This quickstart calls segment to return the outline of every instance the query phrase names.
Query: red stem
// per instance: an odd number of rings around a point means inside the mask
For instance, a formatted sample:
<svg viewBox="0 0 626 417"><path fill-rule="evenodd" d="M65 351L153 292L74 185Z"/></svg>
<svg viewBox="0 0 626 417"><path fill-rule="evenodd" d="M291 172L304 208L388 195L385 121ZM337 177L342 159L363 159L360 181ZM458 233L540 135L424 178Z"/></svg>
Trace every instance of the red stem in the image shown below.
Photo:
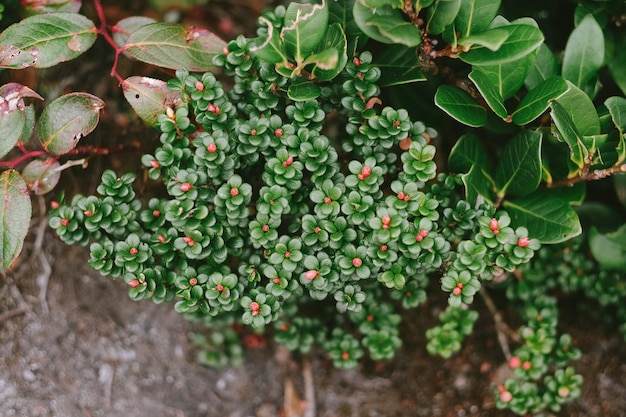
<svg viewBox="0 0 626 417"><path fill-rule="evenodd" d="M102 5L100 0L94 0L94 4L100 21L100 26L98 29L98 33L114 48L115 52L115 57L111 72L111 75L117 79L121 85L124 83L124 79L121 77L117 71L118 60L121 53L123 49L116 43L110 34L107 29L107 24L106 19Z"/></svg>
<svg viewBox="0 0 626 417"><path fill-rule="evenodd" d="M36 150L34 151L30 151L15 159L10 161L0 161L0 167L5 167L9 169L13 169L22 162L32 158L48 154L44 151L40 150Z"/></svg>

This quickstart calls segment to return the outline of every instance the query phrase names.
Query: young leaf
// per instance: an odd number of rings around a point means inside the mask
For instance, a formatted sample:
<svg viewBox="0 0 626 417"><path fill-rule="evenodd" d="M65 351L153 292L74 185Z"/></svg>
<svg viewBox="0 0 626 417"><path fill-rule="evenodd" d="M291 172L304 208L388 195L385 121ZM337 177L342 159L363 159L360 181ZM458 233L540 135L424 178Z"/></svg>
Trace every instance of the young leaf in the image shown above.
<svg viewBox="0 0 626 417"><path fill-rule="evenodd" d="M482 31L486 29L497 14L500 7L501 0L463 0L455 20L456 29L459 31L462 38Z"/></svg>
<svg viewBox="0 0 626 417"><path fill-rule="evenodd" d="M587 15L581 22L571 33L567 42L564 53L563 60L562 74L564 78L570 81L580 89L584 89L587 84L600 68L603 64L604 58L604 36L602 30L593 16Z"/></svg>
<svg viewBox="0 0 626 417"><path fill-rule="evenodd" d="M286 11L282 30L280 36L284 40L285 49L289 57L294 59L297 65L301 64L307 56L314 52L325 35L328 25L329 13L325 0L320 4L303 4L291 3Z"/></svg>
<svg viewBox="0 0 626 417"><path fill-rule="evenodd" d="M52 13L28 17L15 24L10 26L0 34L0 68L18 69L33 66L37 68L46 68L76 58L90 48L97 38L97 30L92 21L77 13Z"/></svg>
<svg viewBox="0 0 626 417"><path fill-rule="evenodd" d="M37 195L46 194L54 188L60 179L61 171L58 169L60 165L56 158L49 158L46 160L33 160L26 165L22 171L22 176L29 189Z"/></svg>
<svg viewBox="0 0 626 417"><path fill-rule="evenodd" d="M582 136L579 132L570 115L567 111L558 101L553 101L550 106L552 111L551 116L554 122L556 128L559 134L560 139L567 144L570 149L570 159L579 169L583 169L588 158L589 153L583 142Z"/></svg>
<svg viewBox="0 0 626 417"><path fill-rule="evenodd" d="M209 71L213 68L212 61L213 57L222 53L227 44L214 34L205 29L178 24L166 23L153 23L142 26L130 34L123 49L126 54L137 60L165 68L174 69L186 69L193 72Z"/></svg>
<svg viewBox="0 0 626 417"><path fill-rule="evenodd" d="M474 70L468 75L485 100L494 113L503 119L507 119L508 115L508 111L504 105L504 101L497 88L497 85L494 85L491 78L478 69L481 67L474 67Z"/></svg>
<svg viewBox="0 0 626 417"><path fill-rule="evenodd" d="M0 173L0 183L2 187L0 198L2 202L0 205L0 273L6 272L14 260L18 256L21 251L25 237L29 228L31 218L32 210L29 193L25 183L16 170L8 170Z"/></svg>
<svg viewBox="0 0 626 417"><path fill-rule="evenodd" d="M608 110L612 120L619 132L619 139L617 148L618 158L617 165L625 160L626 160L626 140L624 136L624 132L626 129L626 98L615 96L607 99L604 103Z"/></svg>
<svg viewBox="0 0 626 417"><path fill-rule="evenodd" d="M421 42L421 32L419 28L406 21L401 11L387 7L383 7L379 9L373 7L365 0L356 0L354 6L353 13L355 22L364 33L369 37L377 41L388 44L401 44L410 47L418 46Z"/></svg>
<svg viewBox="0 0 626 417"><path fill-rule="evenodd" d="M122 47L127 41L131 33L136 31L140 28L146 25L156 23L157 21L151 18L143 16L130 16L132 17L125 18L121 20L115 25L112 28L112 35L114 40L118 46Z"/></svg>
<svg viewBox="0 0 626 417"><path fill-rule="evenodd" d="M131 76L122 82L122 87L125 98L133 108L134 111L146 122L151 125L155 125L157 121L158 115L166 112L167 108L174 109L181 105L180 93L174 90L168 89L166 82L152 78L137 76Z"/></svg>
<svg viewBox="0 0 626 417"><path fill-rule="evenodd" d="M17 83L9 83L0 87L0 132L3 132L0 136L0 158L6 155L17 143L21 139L28 140L23 137L27 131L27 121L26 108L23 98L28 97L43 98L29 88Z"/></svg>
<svg viewBox="0 0 626 417"><path fill-rule="evenodd" d="M448 85L441 85L438 89L435 95L435 104L452 117L460 122L472 127L481 127L487 122L487 111L481 106L467 93L459 88Z"/></svg>
<svg viewBox="0 0 626 417"><path fill-rule="evenodd" d="M105 104L102 100L91 94L78 92L64 95L56 99L47 105L40 116L37 127L37 133L44 149L49 152L56 155L62 155L73 149L81 138L92 132L99 120L99 115Z"/></svg>
<svg viewBox="0 0 626 417"><path fill-rule="evenodd" d="M381 54L377 56L374 65L381 69L381 76L378 83L381 87L393 86L421 81L425 81L426 78L421 68L415 49L399 45L392 45L384 49Z"/></svg>
<svg viewBox="0 0 626 417"><path fill-rule="evenodd" d="M622 225L619 229L613 232L604 234L599 232L595 227L591 228L589 234L589 247L594 257L604 268L626 272L626 225Z"/></svg>
<svg viewBox="0 0 626 417"><path fill-rule="evenodd" d="M542 134L534 131L524 130L510 140L505 147L499 160L495 175L495 180L499 197L504 197L505 195L524 196L529 194L536 190L540 183L542 174L541 155L541 150Z"/></svg>
<svg viewBox="0 0 626 417"><path fill-rule="evenodd" d="M546 192L537 192L530 196L520 199L512 201L504 201L503 206L511 217L513 225L527 227L530 237L535 238L546 244L560 243L579 235L582 231L581 225L578 217L576 213L567 202Z"/></svg>
<svg viewBox="0 0 626 417"><path fill-rule="evenodd" d="M475 47L466 52L459 53L459 58L465 62L472 65L496 65L516 60L531 53L542 43L544 39L543 34L540 29L534 26L526 24L509 24L511 25L500 26L497 28L508 32L508 37L498 50L494 51L482 46Z"/></svg>
<svg viewBox="0 0 626 417"><path fill-rule="evenodd" d="M569 87L566 81L561 76L555 76L545 81L528 92L528 93L520 103L515 111L512 115L512 122L520 126L531 122L541 115L549 106L552 101L558 98L568 91Z"/></svg>
<svg viewBox="0 0 626 417"><path fill-rule="evenodd" d="M558 74L559 67L558 62L555 56L547 46L543 42L537 50L537 55L533 65L529 71L524 82L525 86L529 90L533 89L544 81Z"/></svg>
<svg viewBox="0 0 626 417"><path fill-rule="evenodd" d="M454 22L461 6L462 0L435 0L435 1L428 11L427 26L427 30L430 34L435 35L441 34L449 26Z"/></svg>

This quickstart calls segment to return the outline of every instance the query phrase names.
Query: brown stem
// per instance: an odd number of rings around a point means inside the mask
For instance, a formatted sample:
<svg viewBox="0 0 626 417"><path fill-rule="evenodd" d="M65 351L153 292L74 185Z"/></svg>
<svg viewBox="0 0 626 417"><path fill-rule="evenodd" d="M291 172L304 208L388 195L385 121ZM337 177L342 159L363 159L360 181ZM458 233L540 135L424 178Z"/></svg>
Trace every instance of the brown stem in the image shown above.
<svg viewBox="0 0 626 417"><path fill-rule="evenodd" d="M591 181L606 178L615 174L622 173L626 173L626 164L622 164L618 165L615 165L609 168L590 171L586 170L576 177L564 179L547 184L547 188L553 188L565 186L572 186L577 183L584 181Z"/></svg>
<svg viewBox="0 0 626 417"><path fill-rule="evenodd" d="M501 316L488 292L482 286L479 292L494 319L495 326L499 344L507 361L511 358L511 353L508 342L507 336L516 342L519 341L519 336L512 331L504 321Z"/></svg>

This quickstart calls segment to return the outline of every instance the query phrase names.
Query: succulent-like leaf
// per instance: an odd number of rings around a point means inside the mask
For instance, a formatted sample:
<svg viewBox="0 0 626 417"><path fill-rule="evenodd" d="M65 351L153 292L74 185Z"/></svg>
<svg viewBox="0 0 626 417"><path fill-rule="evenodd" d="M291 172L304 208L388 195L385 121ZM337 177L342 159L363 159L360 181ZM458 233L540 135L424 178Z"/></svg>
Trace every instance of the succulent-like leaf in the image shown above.
<svg viewBox="0 0 626 417"><path fill-rule="evenodd" d="M58 169L60 165L56 158L50 158L45 160L33 160L26 165L22 171L22 176L28 187L32 192L38 195L46 194L54 188L60 179L61 171Z"/></svg>
<svg viewBox="0 0 626 417"><path fill-rule="evenodd" d="M487 111L481 106L467 93L459 88L448 85L441 85L438 89L435 95L435 104L452 117L460 122L472 127L482 127L487 121Z"/></svg>
<svg viewBox="0 0 626 417"><path fill-rule="evenodd" d="M14 260L20 253L30 224L32 209L27 186L17 171L13 170L9 170L0 173L0 182L2 189L0 197L2 202L0 205L0 273L6 272Z"/></svg>
<svg viewBox="0 0 626 417"><path fill-rule="evenodd" d="M126 54L137 60L169 69L186 69L193 72L208 71L215 67L212 63L213 57L223 53L226 43L216 35L205 29L180 24L164 23L153 23L142 26L130 34L123 49Z"/></svg>
<svg viewBox="0 0 626 417"><path fill-rule="evenodd" d="M0 68L18 69L33 66L39 68L46 68L76 58L90 48L97 38L97 30L92 21L77 13L51 13L28 17L9 27L0 34Z"/></svg>
<svg viewBox="0 0 626 417"><path fill-rule="evenodd" d="M167 108L175 109L181 104L180 93L167 88L166 82L152 78L137 76L131 76L122 82L122 88L126 99L133 108L137 115L150 125L154 125L157 121L158 115L166 112Z"/></svg>
<svg viewBox="0 0 626 417"><path fill-rule="evenodd" d="M37 127L37 133L43 147L47 151L56 155L62 155L73 149L81 138L92 132L95 128L99 120L99 115L105 104L101 99L93 95L86 93L77 92L64 95L54 100L46 106L39 119Z"/></svg>

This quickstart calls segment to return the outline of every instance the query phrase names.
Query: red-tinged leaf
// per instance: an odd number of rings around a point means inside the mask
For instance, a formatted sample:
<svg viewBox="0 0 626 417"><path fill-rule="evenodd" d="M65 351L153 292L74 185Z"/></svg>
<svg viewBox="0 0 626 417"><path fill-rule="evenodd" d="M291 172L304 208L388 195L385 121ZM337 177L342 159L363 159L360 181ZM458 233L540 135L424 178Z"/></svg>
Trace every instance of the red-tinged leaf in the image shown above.
<svg viewBox="0 0 626 417"><path fill-rule="evenodd" d="M27 87L17 83L8 83L0 87L0 158L6 155L16 144L21 139L29 139L27 138L22 138L28 130L27 123L26 107L24 101L24 97L32 97L42 99L36 92Z"/></svg>
<svg viewBox="0 0 626 417"><path fill-rule="evenodd" d="M21 0L21 4L24 10L27 15L43 14L48 13L56 13L63 12L78 13L81 7L81 0Z"/></svg>
<svg viewBox="0 0 626 417"><path fill-rule="evenodd" d="M58 98L46 106L40 117L37 127L38 136L45 150L56 155L62 155L73 149L81 138L94 130L99 120L99 114L105 104L99 97L86 93L71 93Z"/></svg>
<svg viewBox="0 0 626 417"><path fill-rule="evenodd" d="M27 164L22 171L22 176L29 189L37 195L46 194L54 188L60 179L61 171L58 169L60 165L58 161L54 158L49 158L45 160L34 160Z"/></svg>
<svg viewBox="0 0 626 417"><path fill-rule="evenodd" d="M151 18L143 16L132 16L127 18L120 20L117 24L112 27L112 35L115 42L121 47L126 44L127 40L131 33L136 31L140 28L144 26L150 24L158 22Z"/></svg>
<svg viewBox="0 0 626 417"><path fill-rule="evenodd" d="M21 251L30 223L32 210L28 189L24 181L20 176L18 172L14 170L9 170L0 174L1 193L0 216L0 273L6 272L10 267L12 263Z"/></svg>
<svg viewBox="0 0 626 417"><path fill-rule="evenodd" d="M32 16L24 19L8 28L0 34L0 68L18 69L33 66L39 68L46 68L76 58L90 48L97 38L97 30L92 21L77 13L51 13Z"/></svg>
<svg viewBox="0 0 626 417"><path fill-rule="evenodd" d="M213 33L205 29L180 24L162 23L152 23L141 27L129 35L123 51L128 55L137 60L165 68L176 69L186 69L193 72L207 71L213 68L212 61L214 56L223 53L226 43Z"/></svg>
<svg viewBox="0 0 626 417"><path fill-rule="evenodd" d="M158 115L166 112L167 108L175 108L182 104L179 92L167 88L166 82L159 80L146 77L136 76L132 76L123 81L122 86L125 97L138 115L151 126L156 123Z"/></svg>

